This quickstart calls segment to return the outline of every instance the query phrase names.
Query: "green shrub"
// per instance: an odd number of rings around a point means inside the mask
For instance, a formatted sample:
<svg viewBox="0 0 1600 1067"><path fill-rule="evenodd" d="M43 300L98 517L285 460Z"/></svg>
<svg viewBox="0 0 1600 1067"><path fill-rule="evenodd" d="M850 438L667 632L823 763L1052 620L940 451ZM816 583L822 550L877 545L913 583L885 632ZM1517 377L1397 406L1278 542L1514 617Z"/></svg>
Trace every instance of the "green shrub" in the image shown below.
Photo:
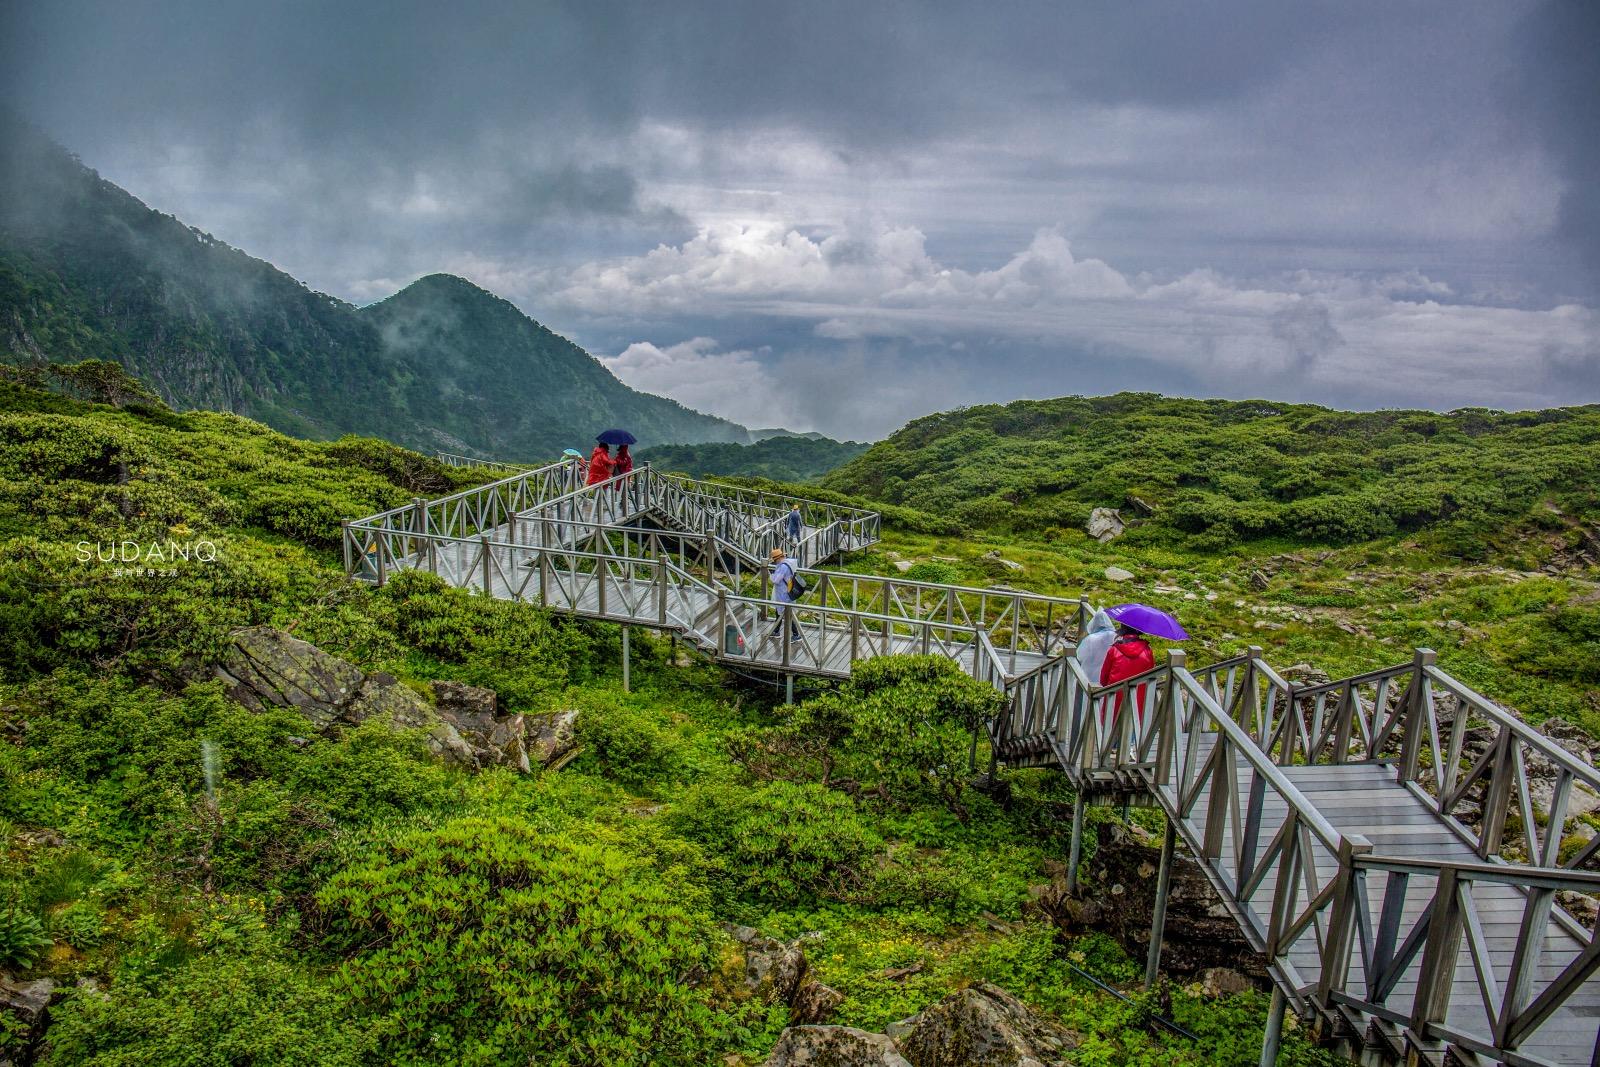
<svg viewBox="0 0 1600 1067"><path fill-rule="evenodd" d="M107 992L75 990L53 1010L47 1051L40 1063L48 1067L221 1067L246 1063L258 1067L293 1067L310 1061L328 1067L351 1067L368 1061L367 1039L359 1027L343 1016L339 1001L324 982L275 955L234 955L220 949L149 981L115 981Z"/></svg>
<svg viewBox="0 0 1600 1067"><path fill-rule="evenodd" d="M711 1013L685 982L710 962L707 920L683 907L675 890L621 852L540 832L522 820L466 818L404 836L336 875L317 897L329 927L328 946L352 956L339 973L340 985L368 1024L385 1062L487 1064L526 1062L555 1066L583 1064L705 1063Z"/></svg>
<svg viewBox="0 0 1600 1067"><path fill-rule="evenodd" d="M904 578L914 581L941 584L961 584L959 570L950 564L934 561L924 561L915 564L905 572Z"/></svg>
<svg viewBox="0 0 1600 1067"><path fill-rule="evenodd" d="M673 808L670 820L678 831L702 845L718 865L718 875L731 891L752 900L798 905L820 898L843 899L855 894L868 879L875 857L883 848L883 839L862 819L849 797L815 784L778 781L754 789L712 784L691 789Z"/></svg>
<svg viewBox="0 0 1600 1067"><path fill-rule="evenodd" d="M0 966L24 970L32 966L52 943L38 917L16 904L0 905Z"/></svg>
<svg viewBox="0 0 1600 1067"><path fill-rule="evenodd" d="M583 747L582 763L599 768L606 776L635 788L668 784L682 777L685 756L682 743L661 710L598 694L580 710L576 725L577 743Z"/></svg>

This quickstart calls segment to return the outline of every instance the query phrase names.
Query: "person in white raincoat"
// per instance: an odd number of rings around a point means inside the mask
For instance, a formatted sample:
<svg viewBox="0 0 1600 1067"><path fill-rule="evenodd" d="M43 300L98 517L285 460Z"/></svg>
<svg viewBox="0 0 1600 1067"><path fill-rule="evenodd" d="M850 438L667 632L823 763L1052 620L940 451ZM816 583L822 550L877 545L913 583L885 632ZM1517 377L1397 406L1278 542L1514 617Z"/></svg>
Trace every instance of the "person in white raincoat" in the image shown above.
<svg viewBox="0 0 1600 1067"><path fill-rule="evenodd" d="M1077 646L1077 657L1090 684L1099 686L1104 662L1108 652L1116 637L1116 626L1103 609L1095 612Z"/></svg>
<svg viewBox="0 0 1600 1067"><path fill-rule="evenodd" d="M1116 625L1102 608L1095 612L1077 646L1077 657L1090 684L1094 686L1100 685L1103 666L1108 653L1117 636ZM1102 730L1105 725L1107 698L1101 698L1097 703L1098 724Z"/></svg>

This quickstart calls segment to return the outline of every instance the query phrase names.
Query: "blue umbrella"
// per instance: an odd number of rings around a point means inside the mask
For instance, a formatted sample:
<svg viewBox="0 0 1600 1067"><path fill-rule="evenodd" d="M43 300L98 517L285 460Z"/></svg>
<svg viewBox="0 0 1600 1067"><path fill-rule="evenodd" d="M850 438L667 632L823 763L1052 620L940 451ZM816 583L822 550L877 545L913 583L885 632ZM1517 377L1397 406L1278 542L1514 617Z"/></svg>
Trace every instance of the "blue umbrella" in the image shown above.
<svg viewBox="0 0 1600 1067"><path fill-rule="evenodd" d="M1108 608L1105 613L1114 621L1149 635L1174 640L1185 640L1190 636L1175 618L1167 612L1144 604L1130 603Z"/></svg>
<svg viewBox="0 0 1600 1067"><path fill-rule="evenodd" d="M611 445L632 445L636 443L636 438L629 431L614 428L605 430L597 436L596 440L600 443Z"/></svg>
<svg viewBox="0 0 1600 1067"><path fill-rule="evenodd" d="M563 450L563 455L567 457L582 458L582 453L575 449L569 448Z"/></svg>

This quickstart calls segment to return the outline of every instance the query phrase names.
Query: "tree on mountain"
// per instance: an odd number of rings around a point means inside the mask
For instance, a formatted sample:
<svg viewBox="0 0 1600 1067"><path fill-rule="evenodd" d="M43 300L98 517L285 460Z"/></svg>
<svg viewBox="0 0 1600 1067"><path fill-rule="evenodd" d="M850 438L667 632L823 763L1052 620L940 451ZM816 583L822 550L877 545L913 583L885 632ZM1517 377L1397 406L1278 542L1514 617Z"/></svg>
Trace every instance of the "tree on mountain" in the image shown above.
<svg viewBox="0 0 1600 1067"><path fill-rule="evenodd" d="M76 364L64 365L52 364L48 369L49 376L56 381L62 391L79 398L120 408L134 404L165 409L165 404L139 380L126 372L120 364L105 360L87 360Z"/></svg>

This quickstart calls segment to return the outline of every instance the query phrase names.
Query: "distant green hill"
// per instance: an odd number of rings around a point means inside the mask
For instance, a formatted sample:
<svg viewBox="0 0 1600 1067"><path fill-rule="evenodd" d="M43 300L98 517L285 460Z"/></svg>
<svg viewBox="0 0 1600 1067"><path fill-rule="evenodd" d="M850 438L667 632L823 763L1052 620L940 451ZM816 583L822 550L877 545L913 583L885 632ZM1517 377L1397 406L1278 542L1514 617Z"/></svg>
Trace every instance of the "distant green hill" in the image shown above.
<svg viewBox="0 0 1600 1067"><path fill-rule="evenodd" d="M303 437L328 438L351 432L380 436L412 447L537 457L586 440L595 430L624 424L646 442L750 441L743 427L628 388L578 346L546 329L504 301L456 277L433 275L371 308L359 308L311 289L270 265L145 205L24 124L0 114L0 361L115 359L176 407L233 411Z"/></svg>
<svg viewBox="0 0 1600 1067"><path fill-rule="evenodd" d="M788 482L802 482L814 479L861 454L869 447L863 442L841 442L817 435L768 436L752 445L721 443L652 446L639 451L638 456L660 468L701 476L727 476L756 477Z"/></svg>
<svg viewBox="0 0 1600 1067"><path fill-rule="evenodd" d="M1396 532L1437 528L1468 552L1513 520L1530 519L1558 528L1600 554L1600 405L1516 413L1469 409L1443 414L1421 411L1340 412L1315 406L1258 401L1187 400L1124 392L1110 397L1073 397L968 408L919 418L823 479L829 488L955 517L971 526L1020 531L1082 527L1094 506L1122 508L1124 517L1138 516L1141 502L1155 509L1147 530L1202 534L1218 545L1241 539L1276 538L1327 544L1352 543Z"/></svg>

